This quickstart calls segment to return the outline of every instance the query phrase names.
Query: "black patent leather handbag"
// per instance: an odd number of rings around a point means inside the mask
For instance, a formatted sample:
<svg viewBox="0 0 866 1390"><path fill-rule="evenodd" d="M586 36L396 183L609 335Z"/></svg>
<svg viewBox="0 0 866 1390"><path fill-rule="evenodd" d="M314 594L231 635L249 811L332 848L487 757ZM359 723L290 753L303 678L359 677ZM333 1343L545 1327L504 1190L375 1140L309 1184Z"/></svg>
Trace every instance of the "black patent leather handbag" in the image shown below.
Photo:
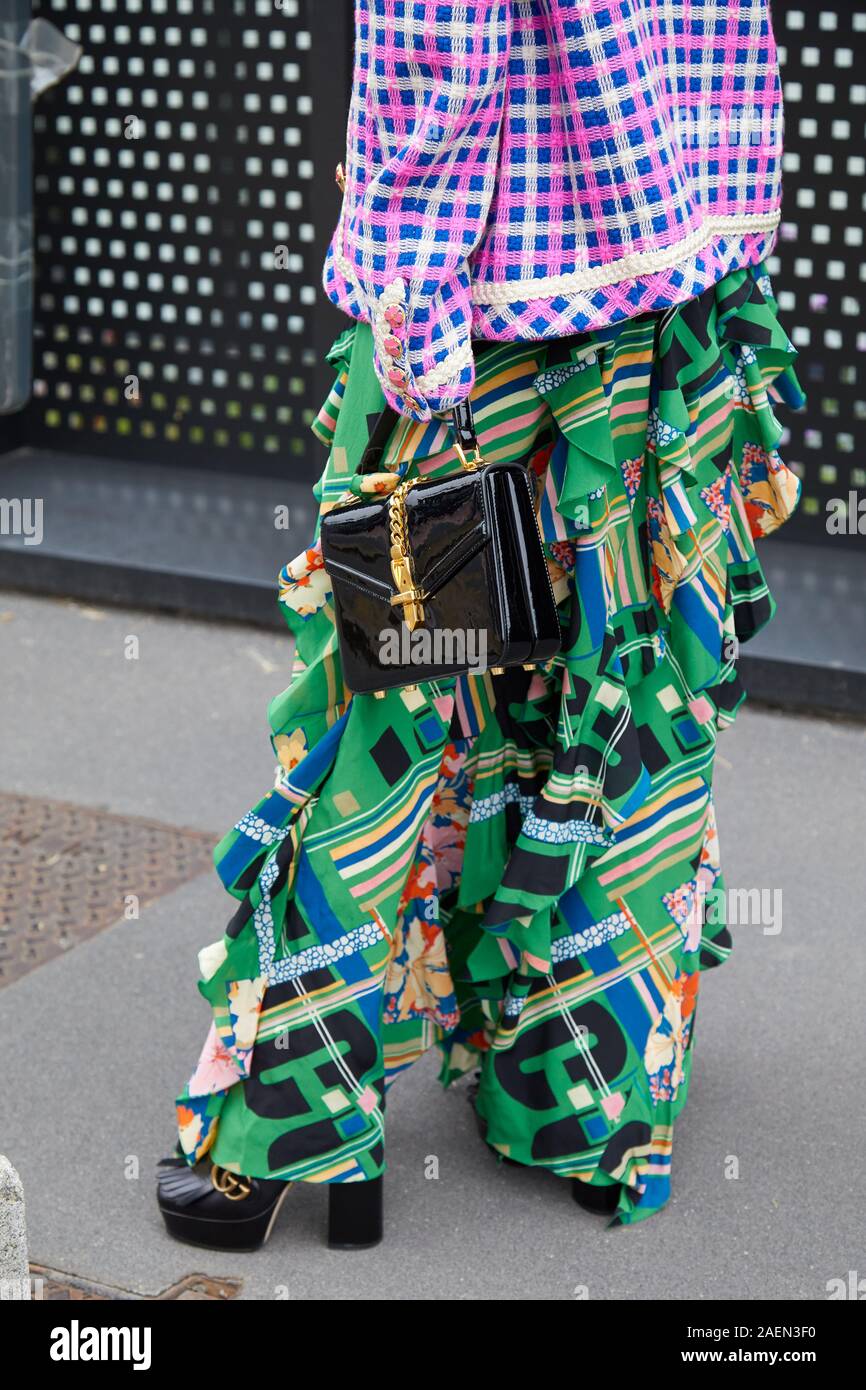
<svg viewBox="0 0 866 1390"><path fill-rule="evenodd" d="M390 493L340 504L323 517L320 532L324 565L332 583L342 670L346 685L354 693L378 692L451 676L547 661L560 649L561 630L535 513L533 486L522 463L483 463L468 402L456 409L453 417L460 470L445 478L404 480ZM358 471L375 471L398 415L388 407L380 417Z"/></svg>

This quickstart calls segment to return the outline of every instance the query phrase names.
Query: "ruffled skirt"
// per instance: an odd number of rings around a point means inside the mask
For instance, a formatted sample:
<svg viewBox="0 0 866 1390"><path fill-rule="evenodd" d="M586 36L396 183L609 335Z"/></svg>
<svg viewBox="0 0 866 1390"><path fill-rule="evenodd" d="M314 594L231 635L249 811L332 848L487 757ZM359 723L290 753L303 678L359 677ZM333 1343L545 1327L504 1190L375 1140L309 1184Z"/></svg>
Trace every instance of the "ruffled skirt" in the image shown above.
<svg viewBox="0 0 866 1390"><path fill-rule="evenodd" d="M780 458L775 403L804 403L766 271L737 270L690 303L556 343L479 344L473 406L486 460L525 460L536 485L538 515L563 627L562 651L543 667L467 676L354 699L343 685L329 583L316 541L280 575L280 601L296 642L293 683L269 708L278 771L275 785L218 845L217 870L239 906L221 941L201 952L201 990L214 1015L204 1052L177 1106L181 1143L191 1164L208 1152L223 1167L257 1176L330 1182L372 1179L383 1171L385 1086L434 1044L445 1085L470 1074L481 1133L499 1155L597 1185L619 1185L617 1224L637 1221L661 1208L669 1194L673 1121L687 1099L700 975L730 952L711 790L715 742L745 697L736 667L739 649L774 613L754 542L782 524L797 504L800 483ZM331 354L337 381L313 428L331 451L316 493L322 513L349 492L389 487L392 479L355 473L383 400L373 372L369 329L358 324L341 336ZM450 423L400 421L383 458L382 473L446 474L455 469Z"/></svg>

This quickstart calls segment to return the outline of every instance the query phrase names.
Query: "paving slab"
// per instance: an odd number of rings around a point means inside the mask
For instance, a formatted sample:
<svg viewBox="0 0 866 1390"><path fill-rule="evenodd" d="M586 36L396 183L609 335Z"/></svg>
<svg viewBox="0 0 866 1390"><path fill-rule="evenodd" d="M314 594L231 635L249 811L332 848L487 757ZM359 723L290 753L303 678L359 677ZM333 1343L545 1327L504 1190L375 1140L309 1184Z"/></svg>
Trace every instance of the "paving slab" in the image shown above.
<svg viewBox="0 0 866 1390"><path fill-rule="evenodd" d="M0 790L48 797L221 833L272 784L274 763L267 720L268 701L290 684L293 646L288 630L274 632L0 591L0 707L3 719Z"/></svg>
<svg viewBox="0 0 866 1390"><path fill-rule="evenodd" d="M640 1226L612 1231L573 1205L566 1184L542 1173L499 1166L482 1146L464 1091L442 1092L431 1056L402 1078L390 1095L387 1121L386 1242L373 1252L331 1253L324 1247L325 1191L303 1184L287 1200L269 1245L254 1255L230 1256L190 1250L164 1235L153 1196L153 1165L172 1143L172 1101L194 1063L207 1026L207 1008L195 989L197 951L221 933L232 904L211 872L146 907L139 921L118 923L0 991L0 1147L21 1175L27 1206L31 1260L49 1269L139 1295L156 1296L195 1273L240 1282L240 1298L445 1300L590 1299L824 1299L828 1281L866 1272L862 1011L866 974L862 927L864 882L862 843L866 731L858 726L748 710L720 742L717 785L721 846L729 887L781 893L781 931L743 924L730 962L703 977L692 1094L674 1135L674 1198L663 1213ZM222 831L269 784L272 762L262 719L267 700L287 682L287 664L269 672L243 654L247 640L267 659L285 661L285 639L155 616L140 625L152 656L131 693L113 664L126 615L93 620L41 607L17 612L18 636L56 642L52 656L30 650L30 683L18 672L0 688L0 716L14 731L0 786ZM202 758L202 689L218 732ZM48 729L57 737L54 762L41 745ZM137 756L116 756L132 733Z"/></svg>

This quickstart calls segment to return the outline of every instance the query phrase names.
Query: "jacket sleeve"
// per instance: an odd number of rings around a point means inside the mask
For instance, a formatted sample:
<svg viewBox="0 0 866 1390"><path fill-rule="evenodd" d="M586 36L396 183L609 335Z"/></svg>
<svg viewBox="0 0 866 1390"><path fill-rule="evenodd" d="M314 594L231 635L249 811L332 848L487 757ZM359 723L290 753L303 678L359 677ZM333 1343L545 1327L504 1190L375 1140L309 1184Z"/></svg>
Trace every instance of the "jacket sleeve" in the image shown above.
<svg viewBox="0 0 866 1390"><path fill-rule="evenodd" d="M346 179L341 217L325 263L325 287L332 301L370 324L374 335L376 369L387 400L402 413L424 421L467 397L473 384L469 257L482 236L494 188L510 40L510 0L475 0L471 3L439 4L426 0L356 0L355 72L348 130Z"/></svg>

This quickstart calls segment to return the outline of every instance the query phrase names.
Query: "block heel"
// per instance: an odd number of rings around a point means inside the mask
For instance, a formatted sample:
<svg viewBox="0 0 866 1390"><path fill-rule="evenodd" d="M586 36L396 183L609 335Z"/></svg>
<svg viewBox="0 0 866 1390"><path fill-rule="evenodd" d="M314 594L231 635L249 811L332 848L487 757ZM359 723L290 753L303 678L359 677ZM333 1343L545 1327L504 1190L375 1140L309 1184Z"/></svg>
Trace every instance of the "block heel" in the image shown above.
<svg viewBox="0 0 866 1390"><path fill-rule="evenodd" d="M352 1250L372 1248L383 1239L383 1178L379 1178L367 1181L330 1184L328 1202L328 1234L327 1241L329 1248L337 1250Z"/></svg>

